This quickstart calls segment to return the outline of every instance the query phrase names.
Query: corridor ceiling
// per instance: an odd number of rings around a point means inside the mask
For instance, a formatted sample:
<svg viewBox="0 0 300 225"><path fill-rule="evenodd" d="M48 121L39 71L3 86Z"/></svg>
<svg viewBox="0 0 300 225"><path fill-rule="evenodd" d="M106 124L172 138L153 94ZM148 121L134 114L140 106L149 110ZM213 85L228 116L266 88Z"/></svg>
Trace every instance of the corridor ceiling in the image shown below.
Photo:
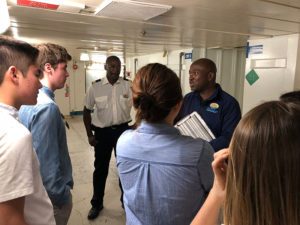
<svg viewBox="0 0 300 225"><path fill-rule="evenodd" d="M84 4L85 8L77 13L50 10L17 5L17 0L7 0L8 4L12 31L16 31L20 37L38 41L51 41L75 49L87 51L100 51L123 52L124 56L138 56L157 52L199 47L214 48L229 48L245 46L248 39L259 38L267 38L280 35L299 33L300 29L300 0L159 0L143 1L154 3L171 5L172 9L161 15L148 20L128 19L96 15L95 12L103 0L70 0L70 1Z"/></svg>

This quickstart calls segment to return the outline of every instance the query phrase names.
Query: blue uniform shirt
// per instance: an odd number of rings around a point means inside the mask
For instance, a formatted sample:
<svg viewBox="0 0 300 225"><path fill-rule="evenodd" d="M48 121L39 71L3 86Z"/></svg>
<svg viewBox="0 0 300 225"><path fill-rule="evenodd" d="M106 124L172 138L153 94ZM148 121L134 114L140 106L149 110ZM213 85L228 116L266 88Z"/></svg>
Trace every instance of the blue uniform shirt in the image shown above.
<svg viewBox="0 0 300 225"><path fill-rule="evenodd" d="M118 170L124 193L123 197L126 214L127 225L188 225L192 220L204 202L206 197L212 186L214 177L211 165L213 158L213 148L205 141L201 139L194 139L190 137L181 135L177 129L172 126L164 124L143 123L137 130L128 130L123 133L119 139L117 145L117 162Z"/></svg>
<svg viewBox="0 0 300 225"><path fill-rule="evenodd" d="M237 101L230 95L221 89L220 85L216 83L216 91L207 99L203 101L199 93L200 92L195 91L188 94L184 97L183 103L181 109L179 113L176 121L177 121L195 111L199 113L213 133L216 138L210 142L215 151L228 147L234 130L241 118L241 113L239 105Z"/></svg>
<svg viewBox="0 0 300 225"><path fill-rule="evenodd" d="M32 135L33 139L34 148L37 154L40 164L40 170L43 184L53 204L59 206L66 204L69 200L70 193L70 189L73 188L72 167L69 155L67 144L65 126L61 117L60 111L54 100L54 92L45 86L39 90L38 100L36 105L32 106L21 106L19 113L19 121L28 128Z"/></svg>

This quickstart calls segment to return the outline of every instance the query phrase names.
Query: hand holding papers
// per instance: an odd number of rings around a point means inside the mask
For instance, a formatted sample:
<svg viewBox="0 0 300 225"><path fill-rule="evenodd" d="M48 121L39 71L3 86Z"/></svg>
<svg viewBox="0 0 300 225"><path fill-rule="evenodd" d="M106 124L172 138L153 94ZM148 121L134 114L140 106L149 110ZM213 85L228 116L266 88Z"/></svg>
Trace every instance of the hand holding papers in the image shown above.
<svg viewBox="0 0 300 225"><path fill-rule="evenodd" d="M214 134L211 131L205 122L202 118L197 112L193 112L185 117L176 124L175 127L179 130L181 134L195 138L201 138L209 142L215 138Z"/></svg>

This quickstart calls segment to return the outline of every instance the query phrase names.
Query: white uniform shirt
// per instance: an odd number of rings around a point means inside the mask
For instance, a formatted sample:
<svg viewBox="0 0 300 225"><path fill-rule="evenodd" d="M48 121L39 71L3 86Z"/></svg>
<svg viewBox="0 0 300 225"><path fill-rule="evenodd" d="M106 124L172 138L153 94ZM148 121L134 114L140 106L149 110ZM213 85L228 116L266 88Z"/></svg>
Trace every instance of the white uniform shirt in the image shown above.
<svg viewBox="0 0 300 225"><path fill-rule="evenodd" d="M16 199L21 197L25 197L24 213L25 221L31 225L54 225L55 223L52 205L43 185L40 174L38 158L33 148L32 137L30 133L17 119L18 115L18 111L13 107L0 103L0 181L0 203L3 202Z"/></svg>
<svg viewBox="0 0 300 225"><path fill-rule="evenodd" d="M117 125L131 121L130 113L132 104L132 99L131 82L127 81L120 77L115 84L111 85L106 77L100 81L93 84L88 90L85 97L84 104L87 109L92 110L95 105L95 110L92 116L92 124L97 127L103 128L105 127L109 127L113 125Z"/></svg>

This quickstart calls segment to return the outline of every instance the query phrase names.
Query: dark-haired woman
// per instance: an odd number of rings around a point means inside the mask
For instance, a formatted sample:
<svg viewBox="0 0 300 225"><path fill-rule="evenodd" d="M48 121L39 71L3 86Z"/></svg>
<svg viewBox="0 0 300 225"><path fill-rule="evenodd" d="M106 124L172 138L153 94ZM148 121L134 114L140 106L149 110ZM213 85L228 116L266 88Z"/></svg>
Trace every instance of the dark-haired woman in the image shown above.
<svg viewBox="0 0 300 225"><path fill-rule="evenodd" d="M146 65L138 71L132 84L133 98L133 104L136 110L136 120L139 127L135 130L129 130L123 133L117 144L117 163L119 174L124 192L124 203L127 221L127 225L182 225L190 223L203 203L213 184L213 173L211 165L213 158L213 149L206 141L181 135L177 129L173 127L173 122L179 111L182 100L182 93L179 79L173 71L161 64L156 63Z"/></svg>

